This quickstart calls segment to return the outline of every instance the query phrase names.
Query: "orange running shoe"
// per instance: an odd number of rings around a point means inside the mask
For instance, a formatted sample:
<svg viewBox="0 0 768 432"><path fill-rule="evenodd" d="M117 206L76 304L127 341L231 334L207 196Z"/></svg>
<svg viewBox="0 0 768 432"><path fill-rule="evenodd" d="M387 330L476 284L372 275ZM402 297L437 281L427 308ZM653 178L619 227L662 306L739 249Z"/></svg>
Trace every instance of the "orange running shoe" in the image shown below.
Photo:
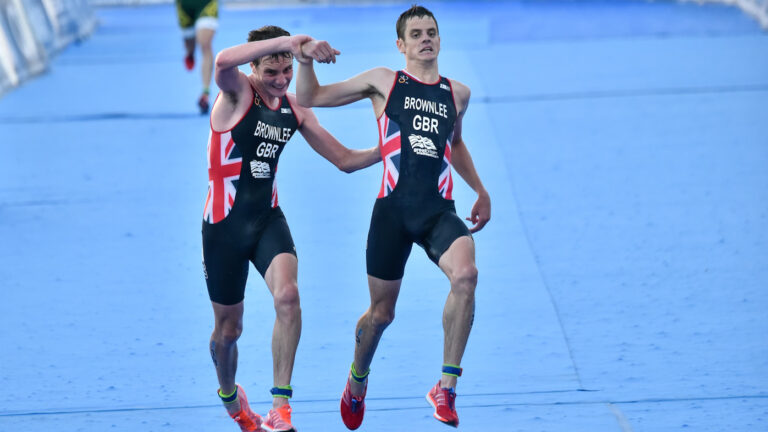
<svg viewBox="0 0 768 432"><path fill-rule="evenodd" d="M243 389L240 385L236 385L238 394L238 398L240 402L240 411L234 414L230 414L230 415L240 427L242 432L264 432L264 429L261 428L262 418L257 414L252 411L248 403L246 395Z"/></svg>
<svg viewBox="0 0 768 432"><path fill-rule="evenodd" d="M286 404L276 409L270 409L263 424L264 429L270 432L295 432L295 430L291 424L291 413L292 411L290 405Z"/></svg>
<svg viewBox="0 0 768 432"><path fill-rule="evenodd" d="M200 97L198 101L198 104L200 111L201 114L207 114L207 113L209 109L209 94L207 93L203 93Z"/></svg>
<svg viewBox="0 0 768 432"><path fill-rule="evenodd" d="M189 71L193 70L195 64L194 53L190 53L189 55L185 56L184 60L185 68Z"/></svg>
<svg viewBox="0 0 768 432"><path fill-rule="evenodd" d="M455 402L456 394L454 389L452 388L445 389L440 387L440 380L430 391L426 396L426 399L435 410L433 416L438 420L450 426L457 427L459 423L458 415L455 409Z"/></svg>
<svg viewBox="0 0 768 432"><path fill-rule="evenodd" d="M364 393L360 396L353 396L351 392L350 383L348 378L346 386L341 398L340 408L342 420L348 429L353 430L358 429L363 420L365 409L365 404L364 399L367 392L367 380L366 383Z"/></svg>

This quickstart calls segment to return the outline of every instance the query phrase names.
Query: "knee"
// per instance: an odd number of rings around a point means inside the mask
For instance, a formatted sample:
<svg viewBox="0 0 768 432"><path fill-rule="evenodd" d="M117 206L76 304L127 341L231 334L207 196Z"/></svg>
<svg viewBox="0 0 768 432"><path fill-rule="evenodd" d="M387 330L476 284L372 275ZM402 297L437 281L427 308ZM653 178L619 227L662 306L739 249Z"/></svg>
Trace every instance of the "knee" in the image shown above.
<svg viewBox="0 0 768 432"><path fill-rule="evenodd" d="M300 313L300 302L298 288L296 282L291 282L282 285L275 290L274 297L274 304L276 313L279 318L284 318L289 319L293 318Z"/></svg>
<svg viewBox="0 0 768 432"><path fill-rule="evenodd" d="M395 309L387 306L373 306L371 309L371 320L373 325L378 329L382 330L389 326L394 320L395 316Z"/></svg>
<svg viewBox="0 0 768 432"><path fill-rule="evenodd" d="M231 321L224 321L216 326L214 334L214 338L219 345L230 346L236 343L242 333L242 320L233 320Z"/></svg>
<svg viewBox="0 0 768 432"><path fill-rule="evenodd" d="M454 272L451 279L452 291L458 295L468 297L473 297L477 283L478 277L478 270L474 264L470 264L459 268Z"/></svg>
<svg viewBox="0 0 768 432"><path fill-rule="evenodd" d="M198 40L197 42L202 52L208 54L208 53L212 53L212 42L209 40Z"/></svg>

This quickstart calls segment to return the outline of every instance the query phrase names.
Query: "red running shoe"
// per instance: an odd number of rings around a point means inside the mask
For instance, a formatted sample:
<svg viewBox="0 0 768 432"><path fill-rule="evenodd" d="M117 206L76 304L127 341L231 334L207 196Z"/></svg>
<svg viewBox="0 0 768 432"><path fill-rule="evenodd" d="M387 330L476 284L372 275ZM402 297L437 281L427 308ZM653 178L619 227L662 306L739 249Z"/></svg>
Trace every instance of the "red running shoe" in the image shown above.
<svg viewBox="0 0 768 432"><path fill-rule="evenodd" d="M209 103L209 97L208 93L203 93L200 97L198 101L198 105L201 114L207 114L208 111L210 106Z"/></svg>
<svg viewBox="0 0 768 432"><path fill-rule="evenodd" d="M234 414L230 414L230 415L240 427L242 432L264 432L264 429L261 428L262 418L257 414L253 412L249 406L246 395L243 389L240 385L236 385L238 393L238 398L240 402L240 411Z"/></svg>
<svg viewBox="0 0 768 432"><path fill-rule="evenodd" d="M195 64L194 53L190 53L189 55L185 56L184 60L185 68L189 71L193 70Z"/></svg>
<svg viewBox="0 0 768 432"><path fill-rule="evenodd" d="M455 402L456 394L453 388L446 389L440 387L440 380L430 391L426 396L426 399L435 410L433 416L438 420L450 426L457 427L459 423L458 415L455 409Z"/></svg>
<svg viewBox="0 0 768 432"><path fill-rule="evenodd" d="M365 409L365 404L364 399L367 392L367 380L366 383L364 393L360 396L353 396L351 392L350 383L348 378L346 386L341 398L340 409L343 422L348 429L353 430L358 429L363 420Z"/></svg>
<svg viewBox="0 0 768 432"><path fill-rule="evenodd" d="M295 432L294 428L291 424L291 406L287 404L275 409L270 409L266 417L266 420L263 424L263 428L269 432Z"/></svg>

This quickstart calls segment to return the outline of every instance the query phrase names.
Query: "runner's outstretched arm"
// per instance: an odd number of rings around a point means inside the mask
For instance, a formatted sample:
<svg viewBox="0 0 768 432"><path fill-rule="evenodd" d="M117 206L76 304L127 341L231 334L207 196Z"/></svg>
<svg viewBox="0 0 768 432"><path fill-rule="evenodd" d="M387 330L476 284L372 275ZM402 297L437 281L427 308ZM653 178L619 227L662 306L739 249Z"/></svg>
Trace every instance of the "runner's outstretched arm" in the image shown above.
<svg viewBox="0 0 768 432"><path fill-rule="evenodd" d="M298 103L306 107L332 107L346 105L376 95L382 96L383 91L375 84L381 82L387 82L389 76L394 72L384 67L375 68L361 73L344 81L321 86L317 80L312 61L305 57L298 60L299 64L296 84Z"/></svg>

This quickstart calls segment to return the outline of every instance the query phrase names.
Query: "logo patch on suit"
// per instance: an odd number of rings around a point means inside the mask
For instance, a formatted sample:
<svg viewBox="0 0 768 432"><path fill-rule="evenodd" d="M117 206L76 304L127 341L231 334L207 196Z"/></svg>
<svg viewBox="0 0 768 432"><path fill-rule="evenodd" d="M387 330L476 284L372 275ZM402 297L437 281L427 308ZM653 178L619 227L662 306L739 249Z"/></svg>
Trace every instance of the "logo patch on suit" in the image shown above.
<svg viewBox="0 0 768 432"><path fill-rule="evenodd" d="M271 172L270 167L268 163L261 161L253 160L250 162L251 172L253 177L258 179L263 178L270 178L270 174Z"/></svg>
<svg viewBox="0 0 768 432"><path fill-rule="evenodd" d="M420 135L410 134L408 138L414 153L420 155L434 158L438 158L438 154L437 149L433 142L430 138L421 136Z"/></svg>

